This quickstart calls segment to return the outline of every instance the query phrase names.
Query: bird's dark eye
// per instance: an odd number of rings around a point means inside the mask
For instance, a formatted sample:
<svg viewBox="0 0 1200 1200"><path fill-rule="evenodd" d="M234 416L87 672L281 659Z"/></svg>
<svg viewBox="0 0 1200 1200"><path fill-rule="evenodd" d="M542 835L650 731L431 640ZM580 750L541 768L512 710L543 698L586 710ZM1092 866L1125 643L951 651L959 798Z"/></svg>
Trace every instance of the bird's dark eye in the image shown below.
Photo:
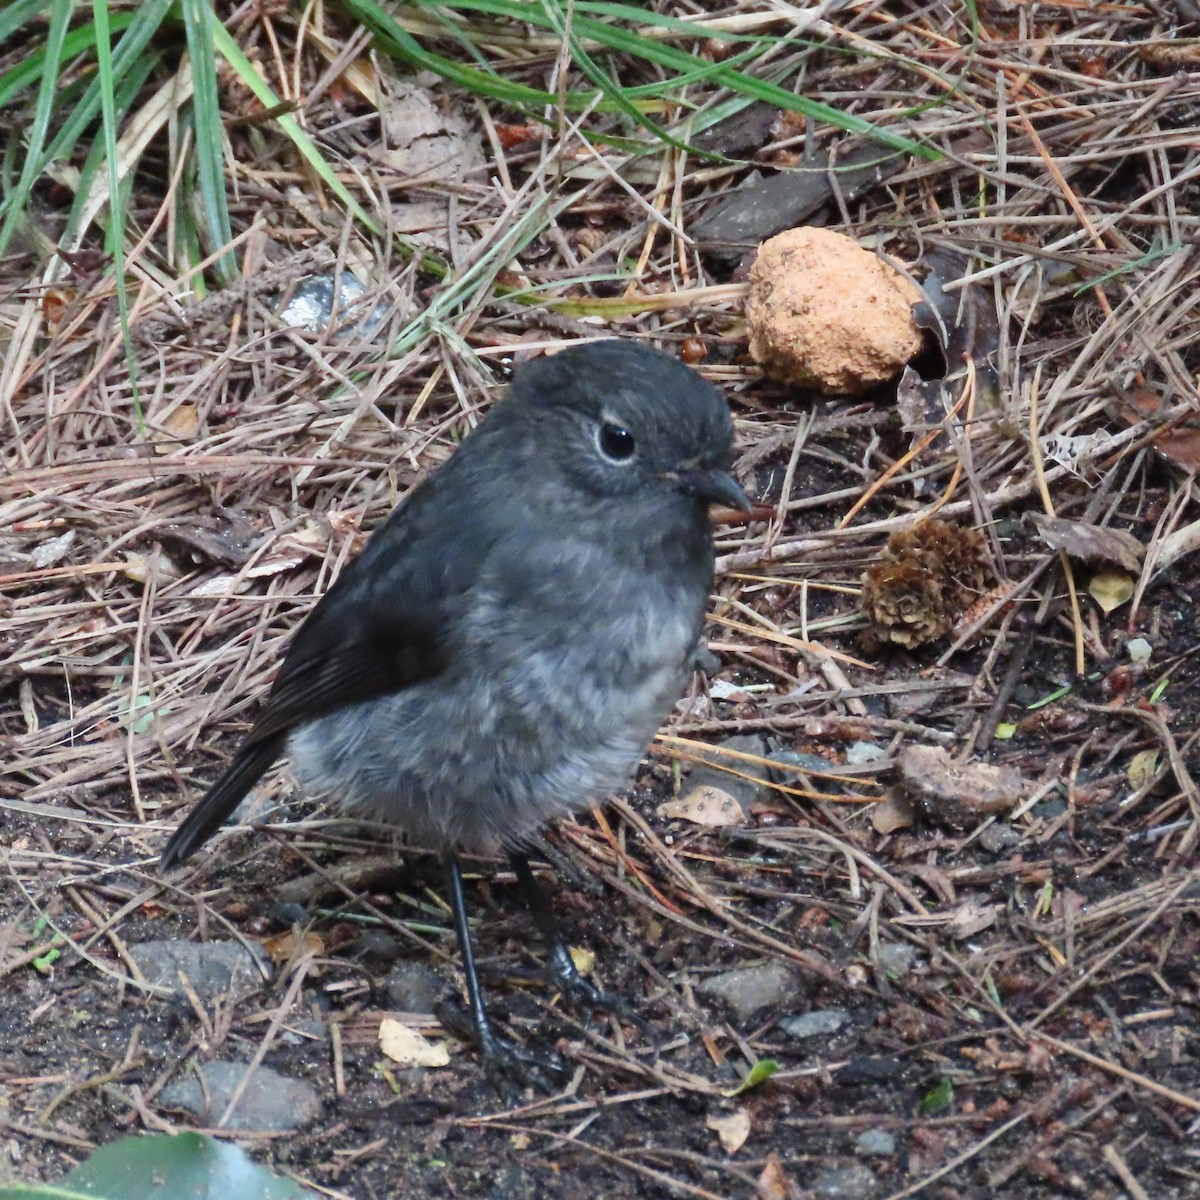
<svg viewBox="0 0 1200 1200"><path fill-rule="evenodd" d="M624 427L611 422L605 422L601 427L598 434L598 444L601 452L612 461L625 461L631 458L635 451L635 440L632 434Z"/></svg>

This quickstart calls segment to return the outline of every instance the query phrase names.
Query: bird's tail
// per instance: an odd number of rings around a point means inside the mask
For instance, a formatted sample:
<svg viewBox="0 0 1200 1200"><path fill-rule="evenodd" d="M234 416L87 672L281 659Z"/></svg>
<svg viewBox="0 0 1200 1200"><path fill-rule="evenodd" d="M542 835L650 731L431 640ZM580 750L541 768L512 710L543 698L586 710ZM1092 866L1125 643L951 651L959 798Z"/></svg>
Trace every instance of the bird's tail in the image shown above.
<svg viewBox="0 0 1200 1200"><path fill-rule="evenodd" d="M160 866L165 872L187 859L224 824L246 794L279 756L283 749L284 735L279 735L242 747L226 770L190 812L171 837L162 855Z"/></svg>

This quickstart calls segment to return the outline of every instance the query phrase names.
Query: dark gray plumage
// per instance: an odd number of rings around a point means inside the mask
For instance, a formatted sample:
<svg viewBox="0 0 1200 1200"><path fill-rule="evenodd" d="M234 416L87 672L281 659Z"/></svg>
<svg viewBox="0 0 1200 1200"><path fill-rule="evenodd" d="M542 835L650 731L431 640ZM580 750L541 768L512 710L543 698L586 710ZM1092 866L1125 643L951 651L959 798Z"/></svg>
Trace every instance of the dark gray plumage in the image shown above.
<svg viewBox="0 0 1200 1200"><path fill-rule="evenodd" d="M296 633L265 704L232 763L176 831L163 854L164 868L182 862L225 821L262 773L285 752L305 786L334 795L344 807L392 822L418 843L452 856L455 850L517 849L546 820L582 807L625 783L685 682L702 624L714 563L707 511L712 501L746 508L745 496L729 474L732 425L721 393L677 360L638 344L609 341L571 348L522 368L506 396L464 441L449 462L405 497Z"/></svg>

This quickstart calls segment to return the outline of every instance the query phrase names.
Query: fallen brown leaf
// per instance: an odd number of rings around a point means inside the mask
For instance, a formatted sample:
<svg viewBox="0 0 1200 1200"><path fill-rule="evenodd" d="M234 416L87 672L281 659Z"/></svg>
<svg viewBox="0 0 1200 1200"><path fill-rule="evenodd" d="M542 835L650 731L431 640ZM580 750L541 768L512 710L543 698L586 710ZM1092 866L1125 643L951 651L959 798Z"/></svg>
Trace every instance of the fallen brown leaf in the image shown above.
<svg viewBox="0 0 1200 1200"><path fill-rule="evenodd" d="M745 1144L751 1129L750 1115L743 1109L739 1109L727 1115L709 1115L706 1120L706 1127L716 1133L722 1147L728 1154L734 1154Z"/></svg>
<svg viewBox="0 0 1200 1200"><path fill-rule="evenodd" d="M1045 542L1053 549L1063 551L1071 557L1092 562L1100 561L1114 564L1134 573L1140 572L1142 559L1146 549L1138 539L1126 531L1031 513L1029 519Z"/></svg>
<svg viewBox="0 0 1200 1200"><path fill-rule="evenodd" d="M405 1066L442 1067L449 1064L449 1053L443 1043L432 1043L402 1022L390 1017L382 1020L379 1030L379 1042L382 1053L391 1060Z"/></svg>
<svg viewBox="0 0 1200 1200"><path fill-rule="evenodd" d="M719 827L739 825L745 822L746 816L737 800L727 792L713 786L702 786L695 789L682 798L665 802L657 808L656 813L661 818L686 820L695 824L712 827Z"/></svg>

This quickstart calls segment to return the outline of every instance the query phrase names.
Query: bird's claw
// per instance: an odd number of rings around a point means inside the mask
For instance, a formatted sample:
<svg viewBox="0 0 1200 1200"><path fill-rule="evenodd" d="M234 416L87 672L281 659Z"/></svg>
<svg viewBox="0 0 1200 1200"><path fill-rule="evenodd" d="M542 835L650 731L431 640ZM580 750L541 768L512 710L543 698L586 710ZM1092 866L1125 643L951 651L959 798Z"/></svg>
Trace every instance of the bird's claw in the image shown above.
<svg viewBox="0 0 1200 1200"><path fill-rule="evenodd" d="M571 1068L555 1051L525 1046L497 1034L489 1023L482 1031L477 1027L470 1013L448 998L443 998L437 1005L437 1015L443 1026L464 1040L471 1041L478 1047L486 1076L499 1095L507 1101L515 1100L513 1084L547 1093L559 1090L570 1077Z"/></svg>
<svg viewBox="0 0 1200 1200"><path fill-rule="evenodd" d="M479 1043L485 1074L499 1094L506 1099L512 1099L512 1083L547 1094L558 1091L565 1085L571 1074L570 1066L553 1050L521 1045L494 1033Z"/></svg>
<svg viewBox="0 0 1200 1200"><path fill-rule="evenodd" d="M635 1026L643 1033L649 1033L649 1026L637 1013L629 1002L622 996L599 989L580 973L568 953L551 955L549 966L550 977L570 1007L575 1010L587 1009L605 1012Z"/></svg>

